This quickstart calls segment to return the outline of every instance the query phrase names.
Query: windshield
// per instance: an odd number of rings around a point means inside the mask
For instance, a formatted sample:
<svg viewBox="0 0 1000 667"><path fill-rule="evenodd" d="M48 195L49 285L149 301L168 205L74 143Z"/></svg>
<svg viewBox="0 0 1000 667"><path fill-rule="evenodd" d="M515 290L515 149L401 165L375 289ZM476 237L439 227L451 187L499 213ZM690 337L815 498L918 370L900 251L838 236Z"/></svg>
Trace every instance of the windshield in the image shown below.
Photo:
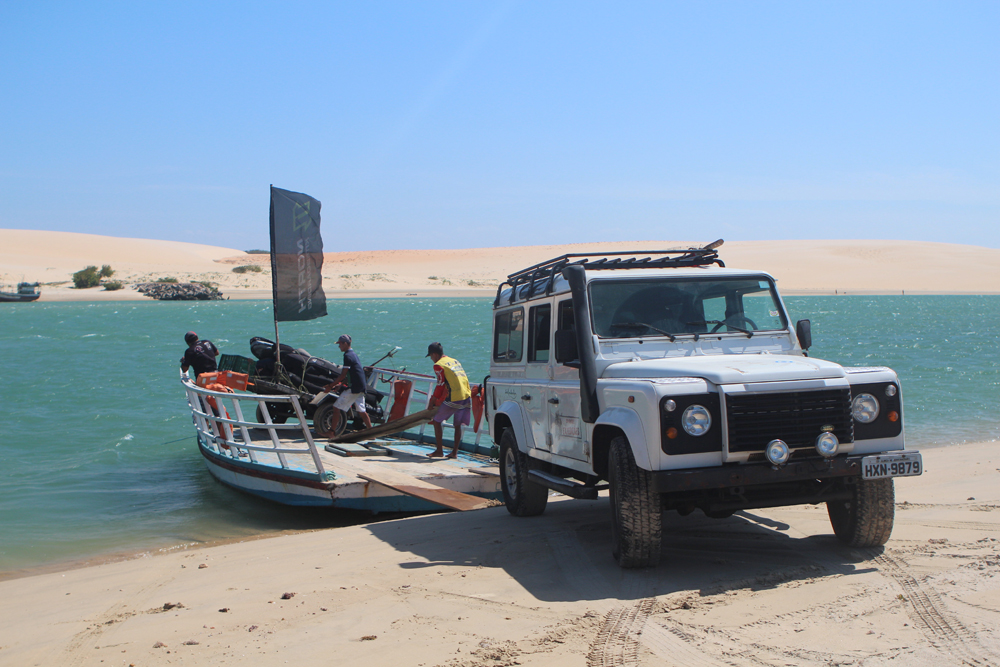
<svg viewBox="0 0 1000 667"><path fill-rule="evenodd" d="M787 323L772 282L766 278L724 278L593 280L589 287L594 332L601 338L626 338L719 333L747 333L787 329Z"/></svg>

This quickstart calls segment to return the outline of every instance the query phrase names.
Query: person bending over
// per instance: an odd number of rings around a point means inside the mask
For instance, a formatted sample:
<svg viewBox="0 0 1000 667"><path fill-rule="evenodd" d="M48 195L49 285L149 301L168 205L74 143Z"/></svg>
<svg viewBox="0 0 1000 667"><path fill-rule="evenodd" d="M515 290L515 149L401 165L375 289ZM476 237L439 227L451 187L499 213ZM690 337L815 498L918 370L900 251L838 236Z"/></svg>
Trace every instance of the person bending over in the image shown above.
<svg viewBox="0 0 1000 667"><path fill-rule="evenodd" d="M217 371L216 358L220 352L210 340L199 340L197 333L189 330L184 337L188 347L180 361L182 372L187 373L189 368L193 368L196 376L205 373Z"/></svg>
<svg viewBox="0 0 1000 667"><path fill-rule="evenodd" d="M471 392L466 373L458 361L444 355L442 343L434 342L428 346L428 355L434 363L434 370L438 383L433 393L430 407L438 407L437 411L432 419L436 441L436 451L429 456L436 457L443 456L443 423L451 416L455 434L453 449L448 458L457 458L462 436L462 427L470 424L471 404Z"/></svg>

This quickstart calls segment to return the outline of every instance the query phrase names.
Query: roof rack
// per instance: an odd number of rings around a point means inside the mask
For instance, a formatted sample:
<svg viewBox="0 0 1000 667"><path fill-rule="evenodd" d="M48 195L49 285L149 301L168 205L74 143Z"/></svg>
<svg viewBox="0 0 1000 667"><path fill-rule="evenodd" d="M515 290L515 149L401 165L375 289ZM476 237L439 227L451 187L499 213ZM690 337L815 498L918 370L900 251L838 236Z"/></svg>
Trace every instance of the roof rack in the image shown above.
<svg viewBox="0 0 1000 667"><path fill-rule="evenodd" d="M537 287L545 286L544 294L549 294L554 284L554 279L566 266L581 265L587 270L635 269L648 268L679 268L705 266L715 264L724 267L723 261L718 258L717 249L725 242L720 239L701 248L643 251L629 251L586 253L570 253L540 263L509 275L498 287L494 307L499 305L501 294L505 285L511 288L510 304L515 301L518 287L530 283L526 298L533 296Z"/></svg>

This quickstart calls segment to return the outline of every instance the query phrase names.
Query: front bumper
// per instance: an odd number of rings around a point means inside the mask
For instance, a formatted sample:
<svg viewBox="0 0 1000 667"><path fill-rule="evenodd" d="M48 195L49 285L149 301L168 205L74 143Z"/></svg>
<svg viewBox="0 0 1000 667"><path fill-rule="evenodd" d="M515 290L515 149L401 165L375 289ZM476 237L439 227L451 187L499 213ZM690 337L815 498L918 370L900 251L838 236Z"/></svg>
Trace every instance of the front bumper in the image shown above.
<svg viewBox="0 0 1000 667"><path fill-rule="evenodd" d="M761 486L808 480L824 480L854 476L861 477L861 456L840 456L830 459L812 459L790 463L777 468L769 463L733 464L716 467L680 470L656 471L652 473L656 493L670 493Z"/></svg>

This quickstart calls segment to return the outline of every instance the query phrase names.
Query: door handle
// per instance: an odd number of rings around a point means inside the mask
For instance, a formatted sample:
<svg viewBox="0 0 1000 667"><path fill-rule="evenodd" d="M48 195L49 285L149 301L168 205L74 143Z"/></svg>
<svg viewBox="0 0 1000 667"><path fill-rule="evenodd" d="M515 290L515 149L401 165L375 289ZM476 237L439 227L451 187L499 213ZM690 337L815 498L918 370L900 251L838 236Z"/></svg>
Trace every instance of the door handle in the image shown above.
<svg viewBox="0 0 1000 667"><path fill-rule="evenodd" d="M559 403L559 398L557 397L551 397L553 398L549 398L547 402L554 405L558 405Z"/></svg>
<svg viewBox="0 0 1000 667"><path fill-rule="evenodd" d="M531 396L530 394L525 394L521 396L521 399L525 401L530 401L532 397Z"/></svg>

